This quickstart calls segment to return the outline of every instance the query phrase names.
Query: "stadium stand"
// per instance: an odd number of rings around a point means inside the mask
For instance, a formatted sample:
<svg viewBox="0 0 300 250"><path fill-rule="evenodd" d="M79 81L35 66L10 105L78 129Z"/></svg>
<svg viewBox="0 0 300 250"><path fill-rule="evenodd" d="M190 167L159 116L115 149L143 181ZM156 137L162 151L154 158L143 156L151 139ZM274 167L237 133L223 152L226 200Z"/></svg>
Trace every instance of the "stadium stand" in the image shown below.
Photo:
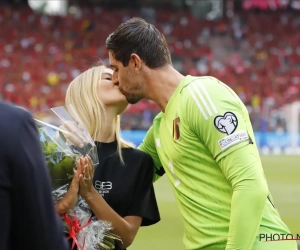
<svg viewBox="0 0 300 250"><path fill-rule="evenodd" d="M81 72L94 64L101 58L107 64L108 56L104 46L106 37L123 21L132 16L141 16L155 24L165 35L170 47L174 66L184 74L200 75L210 75L220 79L234 89L247 106L252 120L255 131L286 131L286 124L281 107L300 98L300 17L295 11L272 11L264 12L255 10L241 11L231 18L219 21L210 21L195 18L187 11L176 11L169 9L160 9L156 10L149 8L127 10L117 9L104 9L99 7L78 9L71 15L65 17L51 16L43 16L34 12L28 7L19 8L7 7L0 9L0 98L25 107L34 112L54 106L63 104L65 91L69 82ZM130 106L123 116L123 129L145 129L149 127L153 118L158 112L158 107L150 101L144 100L138 104Z"/></svg>

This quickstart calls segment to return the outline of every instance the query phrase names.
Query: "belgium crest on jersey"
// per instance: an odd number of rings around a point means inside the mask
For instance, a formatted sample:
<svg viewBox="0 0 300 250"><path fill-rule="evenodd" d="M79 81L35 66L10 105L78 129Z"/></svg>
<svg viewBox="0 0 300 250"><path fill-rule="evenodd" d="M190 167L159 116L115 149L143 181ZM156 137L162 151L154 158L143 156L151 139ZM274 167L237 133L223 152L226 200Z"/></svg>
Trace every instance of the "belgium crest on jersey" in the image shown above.
<svg viewBox="0 0 300 250"><path fill-rule="evenodd" d="M180 136L180 119L178 115L173 121L173 138L175 141L179 140Z"/></svg>

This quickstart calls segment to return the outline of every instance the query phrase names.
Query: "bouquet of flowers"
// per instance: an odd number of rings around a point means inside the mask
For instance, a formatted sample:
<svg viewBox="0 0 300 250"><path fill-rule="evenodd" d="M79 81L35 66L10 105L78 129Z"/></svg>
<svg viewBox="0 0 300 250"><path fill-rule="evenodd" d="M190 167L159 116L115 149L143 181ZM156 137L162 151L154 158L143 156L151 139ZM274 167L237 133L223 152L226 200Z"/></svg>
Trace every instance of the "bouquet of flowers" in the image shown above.
<svg viewBox="0 0 300 250"><path fill-rule="evenodd" d="M72 113L72 117L64 106L54 108L35 114L35 118L38 129L41 144L51 178L52 184L52 193L55 203L64 197L74 176L74 169L76 169L76 160L81 156L89 155L96 169L99 162L96 145L88 133L72 105L67 108ZM111 233L112 227L110 223L92 218L92 212L84 200L80 196L79 200L73 209L71 209L62 217L65 231L69 234L69 238L73 238L73 243L72 250L76 244L78 250L82 250L85 248L89 250L110 250L115 248L115 242L122 242L119 237Z"/></svg>

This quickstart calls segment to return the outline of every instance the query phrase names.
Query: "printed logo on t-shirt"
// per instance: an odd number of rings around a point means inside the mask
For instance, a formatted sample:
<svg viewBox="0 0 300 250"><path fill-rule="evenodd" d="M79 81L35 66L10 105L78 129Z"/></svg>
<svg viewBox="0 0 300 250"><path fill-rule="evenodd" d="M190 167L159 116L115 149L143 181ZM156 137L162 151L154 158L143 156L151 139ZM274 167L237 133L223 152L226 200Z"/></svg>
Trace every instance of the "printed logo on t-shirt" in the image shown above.
<svg viewBox="0 0 300 250"><path fill-rule="evenodd" d="M221 149L224 150L239 142L247 140L249 140L249 138L248 134L244 131L238 131L240 132L235 132L235 133L225 137L219 140L218 143Z"/></svg>
<svg viewBox="0 0 300 250"><path fill-rule="evenodd" d="M228 135L233 134L236 129L238 125L238 120L235 114L231 112L227 112L222 116L216 116L214 120L214 124L217 130L222 133L226 133Z"/></svg>
<svg viewBox="0 0 300 250"><path fill-rule="evenodd" d="M99 193L100 194L103 196L106 194L110 193L109 192L112 188L112 182L108 181L106 182L100 181L96 180L98 181L95 181L95 188Z"/></svg>

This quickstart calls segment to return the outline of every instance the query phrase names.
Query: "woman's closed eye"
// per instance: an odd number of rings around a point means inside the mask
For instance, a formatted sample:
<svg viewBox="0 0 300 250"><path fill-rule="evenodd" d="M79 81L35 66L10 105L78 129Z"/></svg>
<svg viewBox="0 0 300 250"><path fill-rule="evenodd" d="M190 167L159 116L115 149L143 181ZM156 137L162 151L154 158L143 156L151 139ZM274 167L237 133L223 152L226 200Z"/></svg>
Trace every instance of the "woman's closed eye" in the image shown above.
<svg viewBox="0 0 300 250"><path fill-rule="evenodd" d="M112 80L112 74L110 73L105 73L102 75L102 79L104 79L110 81Z"/></svg>

